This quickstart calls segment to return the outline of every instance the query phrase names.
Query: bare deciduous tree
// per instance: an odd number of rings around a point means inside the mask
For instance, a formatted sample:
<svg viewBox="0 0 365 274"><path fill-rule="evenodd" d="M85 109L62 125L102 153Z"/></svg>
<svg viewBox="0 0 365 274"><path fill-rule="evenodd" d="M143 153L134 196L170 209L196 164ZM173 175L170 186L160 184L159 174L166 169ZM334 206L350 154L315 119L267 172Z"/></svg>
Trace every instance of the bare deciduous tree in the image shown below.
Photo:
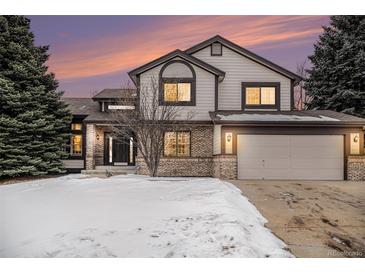
<svg viewBox="0 0 365 274"><path fill-rule="evenodd" d="M310 99L305 89L304 88L304 81L302 81L295 87L296 99L295 107L297 110L301 110L306 108L306 103L308 103ZM301 63L298 63L297 66L296 73L304 79L308 78L307 77L307 70L306 66L307 64L307 60L306 60Z"/></svg>
<svg viewBox="0 0 365 274"><path fill-rule="evenodd" d="M117 110L113 111L113 134L118 137L123 136L132 141L135 146L142 157L148 169L150 176L156 176L161 157L163 153L164 145L164 135L165 131L173 131L177 129L179 125L177 118L182 108L174 105L160 105L159 94L159 83L155 78L151 78L149 83L141 86L137 95L133 97L120 99L119 105L130 105L130 101L134 101L136 106L134 110ZM186 120L192 119L192 113L187 113Z"/></svg>

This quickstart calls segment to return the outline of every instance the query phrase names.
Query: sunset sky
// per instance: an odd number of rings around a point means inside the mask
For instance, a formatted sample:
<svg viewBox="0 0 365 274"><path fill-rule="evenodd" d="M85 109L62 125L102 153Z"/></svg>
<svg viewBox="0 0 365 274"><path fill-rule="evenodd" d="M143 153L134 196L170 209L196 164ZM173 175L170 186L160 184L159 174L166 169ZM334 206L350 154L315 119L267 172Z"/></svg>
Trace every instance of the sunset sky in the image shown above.
<svg viewBox="0 0 365 274"><path fill-rule="evenodd" d="M60 83L60 90L65 90L65 96L72 97L89 97L94 93L104 88L118 88L125 84L128 79L126 72L173 50L178 48L182 50L211 37L218 34L294 72L298 63L303 62L313 51L313 45L322 31L321 26L328 25L329 16L28 16L31 20L31 29L35 35L37 45L50 45L51 56L48 64L51 71L55 73Z"/></svg>

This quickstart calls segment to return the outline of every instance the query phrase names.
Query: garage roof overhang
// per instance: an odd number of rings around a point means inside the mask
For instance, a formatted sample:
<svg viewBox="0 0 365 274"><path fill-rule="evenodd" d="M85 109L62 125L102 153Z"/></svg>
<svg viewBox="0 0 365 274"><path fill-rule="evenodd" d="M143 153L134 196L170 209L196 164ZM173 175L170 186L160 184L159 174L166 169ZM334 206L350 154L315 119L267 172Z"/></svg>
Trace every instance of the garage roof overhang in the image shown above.
<svg viewBox="0 0 365 274"><path fill-rule="evenodd" d="M255 126L259 127L270 126L278 126L323 127L356 127L365 130L365 119L345 114L327 110L314 110L312 111L278 111L274 112L268 111L262 112L254 111L256 112L232 111L224 111L210 112L210 116L214 124L236 126Z"/></svg>

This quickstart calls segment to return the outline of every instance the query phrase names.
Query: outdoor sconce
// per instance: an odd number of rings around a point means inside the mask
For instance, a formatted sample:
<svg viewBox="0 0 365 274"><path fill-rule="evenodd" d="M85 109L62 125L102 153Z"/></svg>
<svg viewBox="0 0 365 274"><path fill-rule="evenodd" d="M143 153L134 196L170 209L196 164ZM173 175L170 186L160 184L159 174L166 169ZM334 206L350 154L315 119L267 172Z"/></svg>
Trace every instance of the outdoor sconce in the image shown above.
<svg viewBox="0 0 365 274"><path fill-rule="evenodd" d="M96 134L96 138L99 142L100 138L100 135L98 134Z"/></svg>
<svg viewBox="0 0 365 274"><path fill-rule="evenodd" d="M225 137L226 141L225 146L225 153L228 154L232 154L233 147L232 140L233 136L232 132L227 132L226 134L225 132Z"/></svg>
<svg viewBox="0 0 365 274"><path fill-rule="evenodd" d="M360 137L359 133L351 133L350 136L350 154L355 155L360 154Z"/></svg>

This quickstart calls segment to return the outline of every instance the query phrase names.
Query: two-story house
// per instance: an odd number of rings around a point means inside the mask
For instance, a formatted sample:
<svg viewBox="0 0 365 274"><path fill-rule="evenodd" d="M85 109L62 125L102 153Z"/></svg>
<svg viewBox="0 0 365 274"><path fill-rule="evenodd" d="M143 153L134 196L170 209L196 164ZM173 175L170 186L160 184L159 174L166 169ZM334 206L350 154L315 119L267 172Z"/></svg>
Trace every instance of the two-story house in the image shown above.
<svg viewBox="0 0 365 274"><path fill-rule="evenodd" d="M72 127L73 134L70 146L70 158L66 163L68 168L92 170L100 166L119 165L138 166L139 174L147 174L143 161L131 143L115 141L109 134L110 109L128 109L136 107L133 103L123 106L115 104L115 99L126 94L134 93L137 101L141 92L149 92L150 79L158 79L160 103L181 106L180 116L181 128L175 132L164 132L164 153L158 172L159 176L210 176L227 179L311 179L322 180L365 179L364 135L365 119L327 110L294 111L294 87L302 79L297 75L219 36L215 36L184 51L176 50L131 71L128 74L136 86L137 90L103 90L91 99L82 99L70 98L66 99L74 116ZM189 112L194 112L193 119L184 120Z"/></svg>

